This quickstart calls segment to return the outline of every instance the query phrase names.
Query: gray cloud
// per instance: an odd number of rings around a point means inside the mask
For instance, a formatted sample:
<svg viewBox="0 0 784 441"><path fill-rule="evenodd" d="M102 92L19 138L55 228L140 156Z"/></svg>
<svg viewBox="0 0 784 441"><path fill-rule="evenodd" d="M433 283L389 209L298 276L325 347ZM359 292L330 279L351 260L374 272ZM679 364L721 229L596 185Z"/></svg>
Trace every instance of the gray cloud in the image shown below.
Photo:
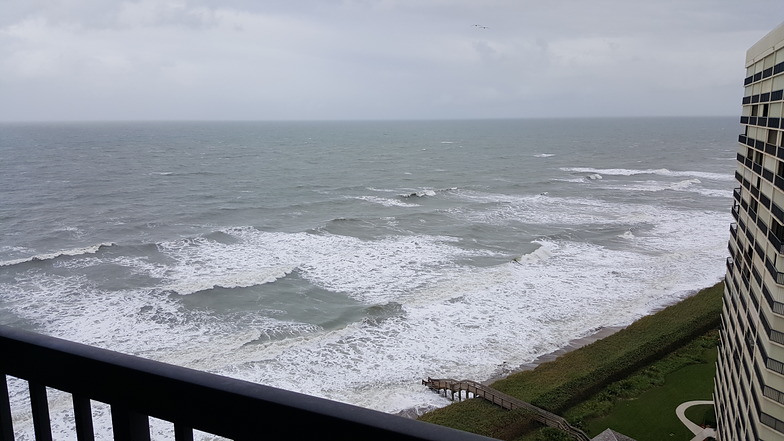
<svg viewBox="0 0 784 441"><path fill-rule="evenodd" d="M666 0L652 2L615 0L534 2L530 1L407 0L281 1L148 0L108 2L102 0L0 2L0 120L145 119L266 119L449 118L736 114L739 108L745 50L776 25L784 14L780 0L759 0L753 7L738 1Z"/></svg>

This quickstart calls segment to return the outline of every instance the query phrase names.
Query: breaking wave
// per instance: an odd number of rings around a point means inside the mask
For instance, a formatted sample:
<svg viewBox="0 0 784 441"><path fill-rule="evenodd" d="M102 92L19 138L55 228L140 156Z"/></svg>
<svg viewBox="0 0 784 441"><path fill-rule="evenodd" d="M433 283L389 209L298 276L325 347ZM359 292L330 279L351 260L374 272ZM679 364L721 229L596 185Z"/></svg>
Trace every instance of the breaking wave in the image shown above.
<svg viewBox="0 0 784 441"><path fill-rule="evenodd" d="M41 254L25 258L16 259L0 262L0 267L9 266L30 262L47 261L56 259L60 257L71 257L91 254L95 254L100 250L115 246L117 244L111 243L102 243L100 244L49 253Z"/></svg>
<svg viewBox="0 0 784 441"><path fill-rule="evenodd" d="M631 169L602 169L583 167L563 167L559 170L570 172L607 175L626 176L631 176L649 174L673 177L693 177L712 180L726 181L730 181L734 179L732 175L717 173L694 171L672 171L668 169L647 169L643 170Z"/></svg>

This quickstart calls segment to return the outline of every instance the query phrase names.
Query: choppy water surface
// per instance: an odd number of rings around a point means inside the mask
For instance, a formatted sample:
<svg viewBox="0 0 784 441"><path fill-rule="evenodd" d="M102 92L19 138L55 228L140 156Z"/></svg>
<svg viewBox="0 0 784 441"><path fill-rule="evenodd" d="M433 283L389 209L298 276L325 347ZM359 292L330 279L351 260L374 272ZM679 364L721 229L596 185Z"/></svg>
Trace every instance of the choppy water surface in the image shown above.
<svg viewBox="0 0 784 441"><path fill-rule="evenodd" d="M622 325L721 279L726 248L737 125L732 118L400 122L3 124L0 133L0 322L89 344L389 412L446 405L446 401L419 384L427 376L485 380L607 326ZM14 384L17 434L26 440L33 429L23 408L26 392ZM67 426L68 414L55 411L56 427Z"/></svg>

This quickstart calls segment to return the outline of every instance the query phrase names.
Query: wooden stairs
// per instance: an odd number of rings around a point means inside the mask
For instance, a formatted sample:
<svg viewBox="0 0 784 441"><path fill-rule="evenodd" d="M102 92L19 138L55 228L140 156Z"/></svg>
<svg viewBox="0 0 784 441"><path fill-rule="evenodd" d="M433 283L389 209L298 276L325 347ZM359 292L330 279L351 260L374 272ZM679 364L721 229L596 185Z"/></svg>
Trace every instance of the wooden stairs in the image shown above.
<svg viewBox="0 0 784 441"><path fill-rule="evenodd" d="M466 398L479 397L508 410L524 409L530 413L532 418L550 427L557 428L571 435L575 440L584 441L590 441L589 437L581 430L570 425L564 418L526 402L474 381L469 380L435 379L428 377L427 381L422 379L422 384L439 393L443 390L445 396L449 390L453 401L456 393L461 401L464 391Z"/></svg>

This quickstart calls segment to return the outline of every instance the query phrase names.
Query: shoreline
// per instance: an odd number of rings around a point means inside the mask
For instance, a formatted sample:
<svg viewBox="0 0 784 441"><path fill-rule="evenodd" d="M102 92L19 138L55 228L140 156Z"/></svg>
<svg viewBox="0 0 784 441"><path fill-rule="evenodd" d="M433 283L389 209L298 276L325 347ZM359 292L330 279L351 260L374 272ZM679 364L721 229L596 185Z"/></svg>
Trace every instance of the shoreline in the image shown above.
<svg viewBox="0 0 784 441"><path fill-rule="evenodd" d="M490 386L497 381L519 372L531 370L546 362L552 361L564 354L575 350L607 337L627 327L625 326L611 326L609 327L602 327L591 334L570 341L564 346L549 353L540 356L528 363L525 363L500 374L494 375L480 383L484 385Z"/></svg>
<svg viewBox="0 0 784 441"><path fill-rule="evenodd" d="M714 286L714 285L700 289L680 291L685 295L677 296L674 301L657 307L625 326L612 326L600 327L594 332L583 337L574 339L570 341L564 346L554 351L540 356L528 363L525 363L514 368L492 376L486 380L480 382L484 385L491 386L496 381L504 379L513 374L534 369L543 363L553 361L562 355L605 338L618 332L644 317L654 315L663 310L671 306L679 303L701 292ZM722 276L716 283L722 283L724 279Z"/></svg>
<svg viewBox="0 0 784 441"><path fill-rule="evenodd" d="M582 337L571 340L566 345L551 352L541 355L530 362L522 364L512 368L502 365L497 373L493 374L488 378L479 382L484 385L490 386L497 381L502 380L516 373L535 369L542 364L548 362L553 361L565 354L573 351L610 336L626 328L635 322L624 326L611 326L601 327L592 333ZM689 298L703 291L711 288L712 286L691 291L683 291L684 295L677 297L671 302L656 308L634 321L637 321L644 317L654 315L663 310L669 307L684 301ZM397 415L417 419L421 416L438 408L429 409L428 410L411 408L397 413ZM716 282L723 283L723 278Z"/></svg>
<svg viewBox="0 0 784 441"><path fill-rule="evenodd" d="M495 382L504 379L510 375L520 372L534 369L543 363L555 360L562 355L588 345L611 335L627 327L625 326L612 326L610 327L602 327L589 335L571 340L564 346L558 349L540 356L528 363L522 364L514 368L507 370L502 369L502 373L495 374L480 383L486 386L491 386ZM399 416L412 419L417 419L421 416L429 412L439 409L439 407L423 408L411 407L392 414Z"/></svg>
<svg viewBox="0 0 784 441"><path fill-rule="evenodd" d="M722 324L721 316L726 288L723 281L683 298L657 312L641 317L627 326L590 329L584 338L574 339L565 347L542 356L526 365L520 366L522 371L495 382L490 386L525 401L534 402L537 406L562 412L575 412L573 418L590 420L596 410L603 407L602 394L609 390L614 397L615 382L634 375L666 358L674 356L674 364L680 366L691 365L698 358L703 361L705 350L714 349L718 338L716 331ZM493 406L461 406L461 402L420 415L419 420L498 438L509 438L527 433L529 429L517 415L500 412ZM642 381L645 390L660 383L661 377ZM706 377L715 373L715 366L708 365L703 373ZM659 366L654 369L665 375L668 368ZM633 379L628 385L637 384ZM601 430L598 426L591 430Z"/></svg>

